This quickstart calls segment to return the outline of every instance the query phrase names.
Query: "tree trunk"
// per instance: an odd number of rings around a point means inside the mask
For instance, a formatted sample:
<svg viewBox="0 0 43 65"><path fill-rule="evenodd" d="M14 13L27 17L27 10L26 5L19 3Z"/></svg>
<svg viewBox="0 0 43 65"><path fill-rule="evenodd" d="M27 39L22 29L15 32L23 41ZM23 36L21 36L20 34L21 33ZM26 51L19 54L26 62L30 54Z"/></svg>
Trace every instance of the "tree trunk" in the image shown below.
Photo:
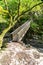
<svg viewBox="0 0 43 65"><path fill-rule="evenodd" d="M11 27L10 25L9 27L4 30L3 31L1 35L0 36L0 49L1 47L3 42L3 38L7 32Z"/></svg>
<svg viewBox="0 0 43 65"><path fill-rule="evenodd" d="M3 37L0 36L0 50L3 42Z"/></svg>
<svg viewBox="0 0 43 65"><path fill-rule="evenodd" d="M0 36L0 49L1 47L3 42L3 38L8 31L14 26L17 21L17 20L11 25L10 23L9 27L4 30L3 31L1 35Z"/></svg>

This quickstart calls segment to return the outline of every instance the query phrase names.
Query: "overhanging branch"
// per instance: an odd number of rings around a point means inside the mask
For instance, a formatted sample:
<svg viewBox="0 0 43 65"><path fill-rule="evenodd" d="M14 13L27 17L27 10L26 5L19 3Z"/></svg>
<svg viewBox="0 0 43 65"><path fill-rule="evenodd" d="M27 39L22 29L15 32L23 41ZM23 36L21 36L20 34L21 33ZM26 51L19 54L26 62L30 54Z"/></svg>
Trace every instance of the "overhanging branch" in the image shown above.
<svg viewBox="0 0 43 65"><path fill-rule="evenodd" d="M4 0L5 5L7 10L8 10L7 2L8 1Z"/></svg>
<svg viewBox="0 0 43 65"><path fill-rule="evenodd" d="M19 0L18 7L18 16L19 18L20 8L20 0Z"/></svg>
<svg viewBox="0 0 43 65"><path fill-rule="evenodd" d="M19 19L20 17L21 19L21 15L22 16L26 13L31 10L35 7L43 3L43 2L39 2L41 3L36 4L32 7L24 12L20 15L19 14L19 18L18 15L15 20Z"/></svg>

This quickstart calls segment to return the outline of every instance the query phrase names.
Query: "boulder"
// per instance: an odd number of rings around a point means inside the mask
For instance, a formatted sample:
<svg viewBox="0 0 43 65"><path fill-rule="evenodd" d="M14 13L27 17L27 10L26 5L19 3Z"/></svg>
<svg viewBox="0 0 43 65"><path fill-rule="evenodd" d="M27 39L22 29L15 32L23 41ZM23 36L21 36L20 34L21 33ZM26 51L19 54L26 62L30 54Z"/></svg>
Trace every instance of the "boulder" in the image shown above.
<svg viewBox="0 0 43 65"><path fill-rule="evenodd" d="M12 42L7 44L7 48L4 50L0 52L0 65L43 65L42 62L43 64L43 54L38 52L36 49L32 48L27 48L19 43L15 42Z"/></svg>

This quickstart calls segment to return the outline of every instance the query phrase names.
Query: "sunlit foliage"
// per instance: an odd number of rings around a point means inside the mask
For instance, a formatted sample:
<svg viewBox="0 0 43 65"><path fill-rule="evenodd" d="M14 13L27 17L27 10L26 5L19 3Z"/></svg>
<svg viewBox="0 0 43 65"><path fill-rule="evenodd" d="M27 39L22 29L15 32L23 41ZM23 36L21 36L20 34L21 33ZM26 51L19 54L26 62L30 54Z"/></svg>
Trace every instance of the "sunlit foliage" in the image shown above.
<svg viewBox="0 0 43 65"><path fill-rule="evenodd" d="M11 27L13 27L15 24L21 18L22 15L24 15L25 13L27 13L25 16L29 18L26 18L26 21L27 19L31 18L31 17L34 18L34 16L32 15L34 12L39 11L42 12L42 8L43 6L41 4L38 4L38 3L42 3L42 1L41 0L0 0L0 43L1 45L0 45L1 48L2 44L3 41L2 41L5 34L6 34L6 32L8 32L9 29L11 29ZM34 28L33 30L37 31L35 29L36 29L37 25L39 26L39 25L34 23L34 24L32 24L32 28ZM39 16L36 14L36 16L35 16L36 18ZM28 17L28 15L30 16ZM18 16L19 13L19 16ZM31 13L33 13L31 14ZM17 19L17 18L19 18ZM20 1L20 2L19 2ZM18 7L19 6L19 7ZM28 13L27 12L28 12ZM29 13L30 12L30 13ZM23 18L23 17L22 17ZM25 17L24 17L25 18ZM35 27L35 28L34 28Z"/></svg>

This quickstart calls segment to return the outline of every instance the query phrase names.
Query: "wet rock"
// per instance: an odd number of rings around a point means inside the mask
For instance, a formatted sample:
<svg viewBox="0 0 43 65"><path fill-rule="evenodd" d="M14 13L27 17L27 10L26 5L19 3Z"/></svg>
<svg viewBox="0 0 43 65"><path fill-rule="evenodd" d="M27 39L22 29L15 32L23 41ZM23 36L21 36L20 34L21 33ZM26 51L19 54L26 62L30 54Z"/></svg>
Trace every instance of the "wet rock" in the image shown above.
<svg viewBox="0 0 43 65"><path fill-rule="evenodd" d="M33 52L34 58L39 59L40 58L40 54L36 52Z"/></svg>
<svg viewBox="0 0 43 65"><path fill-rule="evenodd" d="M41 60L43 64L43 57L42 58L40 54L36 49L32 48L28 49L24 46L23 47L20 43L14 42L10 42L12 43L8 43L7 48L3 51L0 52L0 65L41 65ZM41 55L43 56L43 54Z"/></svg>

